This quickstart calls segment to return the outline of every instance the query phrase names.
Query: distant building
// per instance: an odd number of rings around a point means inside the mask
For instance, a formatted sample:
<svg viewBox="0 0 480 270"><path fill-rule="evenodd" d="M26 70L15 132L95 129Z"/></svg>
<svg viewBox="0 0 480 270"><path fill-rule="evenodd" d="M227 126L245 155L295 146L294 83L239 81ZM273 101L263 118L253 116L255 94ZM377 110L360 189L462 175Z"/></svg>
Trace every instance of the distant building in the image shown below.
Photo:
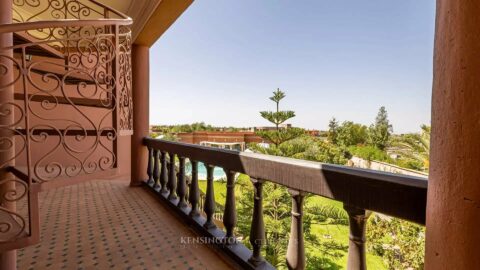
<svg viewBox="0 0 480 270"><path fill-rule="evenodd" d="M305 132L309 135L315 137L319 137L320 135L320 131L318 130L306 130Z"/></svg>
<svg viewBox="0 0 480 270"><path fill-rule="evenodd" d="M276 127L272 126L267 126L269 127L255 127L251 130L256 131L261 131L272 130L276 130ZM305 130L305 133L311 136L317 137L321 135L321 131L317 130ZM287 129L292 127L292 125L290 124L286 124L278 126L281 129Z"/></svg>
<svg viewBox="0 0 480 270"><path fill-rule="evenodd" d="M263 127L255 127L254 126L253 131L259 131L272 130L276 130L276 127L274 126L265 126ZM292 127L292 125L290 124L283 124L279 125L279 128L282 129L287 129Z"/></svg>
<svg viewBox="0 0 480 270"><path fill-rule="evenodd" d="M180 133L176 134L180 142L203 145L206 146L243 151L245 150L248 143L266 143L262 138L258 136L253 132L246 131L238 132L212 131L214 132L206 131L198 131L196 132L184 133Z"/></svg>

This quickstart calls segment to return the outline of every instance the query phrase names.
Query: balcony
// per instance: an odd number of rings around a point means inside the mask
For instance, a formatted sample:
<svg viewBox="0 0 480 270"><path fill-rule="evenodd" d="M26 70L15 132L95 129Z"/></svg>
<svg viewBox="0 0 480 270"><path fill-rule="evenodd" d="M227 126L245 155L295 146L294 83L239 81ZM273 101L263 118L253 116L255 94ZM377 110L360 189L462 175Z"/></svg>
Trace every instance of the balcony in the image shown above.
<svg viewBox="0 0 480 270"><path fill-rule="evenodd" d="M222 150L146 138L148 134L149 76L150 48L190 5L193 0L129 1L92 0L26 1L1 0L0 5L0 209L0 269L21 269L119 268L146 269L198 268L219 269L273 269L262 256L266 239L263 216L263 188L266 181L288 188L291 201L291 228L286 249L286 265L291 269L307 268L303 230L304 197L313 194L342 202L348 214L350 234L348 242L348 269L365 269L365 224L370 210L427 226L425 269L476 269L480 265L478 225L480 221L479 208L480 189L478 112L480 76L478 57L472 57L480 50L479 5L470 0L437 0L432 110L432 146L427 208L427 180L419 178L271 156ZM239 235L235 196L235 173L248 175L255 193L251 199L250 234ZM224 203L217 205L212 173L214 166L224 169L227 175L227 195ZM207 191L202 195L198 186L197 166L201 162L208 166ZM200 238L209 243L183 243L184 237ZM192 178L186 177L186 160L193 164ZM124 9L120 13L108 6L120 4ZM134 10L134 21L122 13Z"/></svg>
<svg viewBox="0 0 480 270"><path fill-rule="evenodd" d="M148 151L148 166L145 170L149 177L141 187L129 187L129 177L115 177L111 179L93 180L76 185L59 188L40 193L39 199L41 223L39 244L21 249L18 254L18 269L69 269L73 267L107 269L128 268L137 269L189 269L193 268L222 269L236 268L247 269L275 269L261 256L265 237L262 210L262 186L265 181L270 181L289 188L292 199L292 224L288 246L287 260L290 269L303 269L306 263L302 229L303 199L307 193L319 195L343 202L350 218L350 234L348 264L348 269L366 269L365 250L365 208L422 224L425 222L425 213L427 184L425 179L271 156L210 148L195 145L145 138L144 143ZM251 219L251 233L248 238L254 250L247 249L236 233L236 205L234 191L236 172L250 175L257 194L252 200L254 204L254 213ZM213 170L214 166L224 168L227 176L227 197L220 215L214 199ZM207 190L203 197L198 186L197 168L199 162L207 164ZM192 163L192 177L186 177L185 165L186 158Z"/></svg>

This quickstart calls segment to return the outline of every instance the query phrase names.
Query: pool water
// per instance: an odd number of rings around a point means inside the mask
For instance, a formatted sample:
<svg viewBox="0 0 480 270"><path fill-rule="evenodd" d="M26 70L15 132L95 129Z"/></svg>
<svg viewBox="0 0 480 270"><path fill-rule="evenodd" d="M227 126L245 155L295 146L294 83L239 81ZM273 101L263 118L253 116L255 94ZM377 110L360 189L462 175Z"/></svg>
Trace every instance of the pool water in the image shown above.
<svg viewBox="0 0 480 270"><path fill-rule="evenodd" d="M201 180L206 180L207 176L207 171L205 166L204 163L200 162L198 164L198 179ZM214 170L214 180L225 179L226 179L226 176L223 169L219 167L215 167ZM185 167L186 175L191 176L191 163L187 161Z"/></svg>

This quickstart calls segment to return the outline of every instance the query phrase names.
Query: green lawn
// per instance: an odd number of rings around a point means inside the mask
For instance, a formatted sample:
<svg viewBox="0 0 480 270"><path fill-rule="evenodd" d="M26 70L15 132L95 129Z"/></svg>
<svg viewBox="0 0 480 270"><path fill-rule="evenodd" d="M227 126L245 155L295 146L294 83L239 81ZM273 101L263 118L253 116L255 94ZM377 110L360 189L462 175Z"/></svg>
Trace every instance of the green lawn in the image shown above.
<svg viewBox="0 0 480 270"><path fill-rule="evenodd" d="M343 203L339 201L337 201L319 196L313 196L309 199L309 203L310 203L314 205L328 205L333 206L340 209L343 209Z"/></svg>
<svg viewBox="0 0 480 270"><path fill-rule="evenodd" d="M324 224L312 225L312 230L315 234L325 238L329 238L337 240L342 243L348 243L349 230L348 226L340 225ZM309 199L309 203L315 205L329 205L343 210L343 203L341 202L319 196L314 196ZM387 269L383 262L381 257L368 253L367 254L367 263L368 269ZM347 259L347 252L345 255L339 259L333 262L344 267L346 267Z"/></svg>
<svg viewBox="0 0 480 270"><path fill-rule="evenodd" d="M317 234L321 238L338 240L339 242L348 244L349 227L344 225L318 224L313 226L312 231ZM221 205L225 205L226 191L226 182L215 181L214 183L215 201ZM343 210L343 204L340 202L318 196L314 196L309 199L309 204L320 205L329 205ZM382 258L373 254L367 253L367 264L368 268L378 270L387 269L383 263ZM347 253L345 252L344 256L335 261L336 264L346 267L347 259ZM202 191L206 193L206 180L199 180L199 186Z"/></svg>
<svg viewBox="0 0 480 270"><path fill-rule="evenodd" d="M214 181L214 192L215 200L218 204L225 205L226 193L226 182L220 181ZM207 185L207 181L205 180L199 180L199 186L200 190L206 193Z"/></svg>
<svg viewBox="0 0 480 270"><path fill-rule="evenodd" d="M321 237L330 239L334 239L342 243L348 243L348 239L349 231L348 226L338 225L324 224L312 225L312 231L317 235ZM368 269L387 269L383 262L381 257L368 253L367 254L367 263ZM333 262L344 267L346 267L347 259L347 253L345 253L344 256Z"/></svg>

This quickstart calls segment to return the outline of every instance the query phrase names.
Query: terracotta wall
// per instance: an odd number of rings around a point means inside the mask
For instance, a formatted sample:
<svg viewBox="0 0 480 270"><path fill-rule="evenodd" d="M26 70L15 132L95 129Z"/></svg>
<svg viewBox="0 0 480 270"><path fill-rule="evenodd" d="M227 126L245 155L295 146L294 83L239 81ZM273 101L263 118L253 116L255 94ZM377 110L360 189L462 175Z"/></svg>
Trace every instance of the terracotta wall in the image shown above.
<svg viewBox="0 0 480 270"><path fill-rule="evenodd" d="M195 132L191 133L178 133L177 136L180 140L182 142L194 144L198 144L203 141L228 143L239 142L251 143L253 142L257 143L264 142L264 140L253 132Z"/></svg>

